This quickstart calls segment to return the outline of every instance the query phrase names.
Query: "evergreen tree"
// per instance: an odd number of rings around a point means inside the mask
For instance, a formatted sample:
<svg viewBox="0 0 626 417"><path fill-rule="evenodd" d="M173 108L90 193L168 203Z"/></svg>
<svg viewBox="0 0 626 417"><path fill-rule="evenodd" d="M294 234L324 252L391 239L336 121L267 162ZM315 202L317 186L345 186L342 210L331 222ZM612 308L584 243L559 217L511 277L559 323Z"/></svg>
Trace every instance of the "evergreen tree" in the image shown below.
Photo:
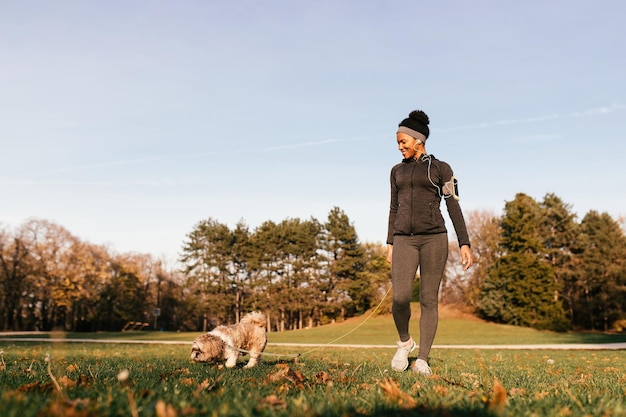
<svg viewBox="0 0 626 417"><path fill-rule="evenodd" d="M249 265L251 276L251 282L255 284L252 290L253 305L255 309L259 309L264 311L268 320L268 330L272 329L276 317L274 309L277 306L274 302L274 286L281 278L283 274L281 261L280 248L282 239L278 232L278 228L275 222L268 220L257 227L250 237L250 242Z"/></svg>
<svg viewBox="0 0 626 417"><path fill-rule="evenodd" d="M344 315L351 315L364 312L370 307L373 296L373 292L367 277L363 274L366 260L364 252L359 242L357 233L346 214L339 207L334 207L330 212L324 226L326 231L324 239L325 247L329 260L330 271L331 291L337 292L342 303Z"/></svg>
<svg viewBox="0 0 626 417"><path fill-rule="evenodd" d="M321 225L314 219L304 221L297 219L287 219L278 224L270 221L264 222L254 233L251 238L251 244L253 257L250 263L253 276L255 277L255 292L265 300L259 304L264 305L271 324L279 330L302 328L305 321L312 322L315 309L320 297L316 297L315 278L318 274L318 239L321 232Z"/></svg>
<svg viewBox="0 0 626 417"><path fill-rule="evenodd" d="M574 324L578 327L589 329L608 330L615 321L624 317L626 309L626 238L618 223L607 214L590 211L585 216L580 225L580 233L576 241L575 253L579 261L579 274L574 285L572 304L572 309L574 313Z"/></svg>
<svg viewBox="0 0 626 417"><path fill-rule="evenodd" d="M36 329L24 326L23 315L21 309L26 302L24 298L30 291L32 271L34 261L29 250L29 242L25 236L16 235L12 235L7 232L0 231L0 302L0 321L1 329L6 330L34 330Z"/></svg>
<svg viewBox="0 0 626 417"><path fill-rule="evenodd" d="M232 258L232 250L233 236L228 226L220 223L214 219L210 218L198 223L188 235L186 243L184 242L180 261L184 266L183 270L188 279L188 284L196 289L191 293L197 295L202 299L203 314L212 317L217 317L224 321L232 322L235 318L232 309L233 301L229 292L228 278L231 272L229 268Z"/></svg>
<svg viewBox="0 0 626 417"><path fill-rule="evenodd" d="M142 283L142 275L135 257L131 255L121 255L111 260L111 275L101 293L97 304L99 311L98 316L100 320L98 328L109 330L121 330L127 322L145 322L149 319L148 312L150 308L148 295Z"/></svg>
<svg viewBox="0 0 626 417"><path fill-rule="evenodd" d="M540 229L546 251L546 258L554 270L556 289L554 296L555 301L562 301L570 322L573 318L572 301L572 284L575 280L577 275L576 270L577 261L573 255L572 250L578 231L578 225L575 220L576 216L571 210L571 206L565 203L552 192L545 196L541 206L545 214Z"/></svg>
<svg viewBox="0 0 626 417"><path fill-rule="evenodd" d="M541 234L544 213L539 204L526 194L518 193L514 200L506 203L504 215L501 220L501 234L500 243L502 250L502 255L489 269L481 291L479 302L479 311L485 318L503 323L534 327L540 329L565 330L569 327L561 303L554 301L554 295L557 290L553 268L545 259L546 250Z"/></svg>
<svg viewBox="0 0 626 417"><path fill-rule="evenodd" d="M281 243L281 251L284 268L284 274L281 281L274 287L278 292L274 300L278 304L280 313L281 329L294 329L303 327L305 318L312 314L316 303L315 295L312 291L311 277L315 276L315 271L317 267L317 259L318 237L321 231L319 223L315 220L304 221L297 219L286 219L278 225Z"/></svg>
<svg viewBox="0 0 626 417"><path fill-rule="evenodd" d="M251 274L248 266L249 258L249 252L251 247L250 240L250 233L246 223L240 220L231 234L231 241L230 245L231 251L231 255L230 270L232 279L231 282L231 290L233 294L234 302L233 308L235 315L235 321L238 322L248 309L247 305L246 295L253 287L250 282Z"/></svg>
<svg viewBox="0 0 626 417"><path fill-rule="evenodd" d="M380 304L377 314L384 314L391 313L392 298L390 294L391 282L391 265L386 261L387 253L387 249L386 245L375 243L365 243L363 246L366 262L363 274L363 278L367 280L372 290L372 298L371 303L372 307L376 306Z"/></svg>

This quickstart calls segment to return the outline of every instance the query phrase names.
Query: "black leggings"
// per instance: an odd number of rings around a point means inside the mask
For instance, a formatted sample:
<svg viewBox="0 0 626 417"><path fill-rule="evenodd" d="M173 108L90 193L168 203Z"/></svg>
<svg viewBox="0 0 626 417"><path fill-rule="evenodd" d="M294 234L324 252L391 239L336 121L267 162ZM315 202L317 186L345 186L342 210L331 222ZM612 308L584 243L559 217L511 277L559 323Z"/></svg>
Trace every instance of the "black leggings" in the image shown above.
<svg viewBox="0 0 626 417"><path fill-rule="evenodd" d="M401 341L406 341L410 339L409 322L411 315L410 301L412 296L414 279L419 265L420 273L420 337L418 358L427 361L436 333L438 322L438 298L439 288L448 256L448 240L447 233L441 233L432 235L394 236L392 258L392 276L393 294L392 311L395 324Z"/></svg>

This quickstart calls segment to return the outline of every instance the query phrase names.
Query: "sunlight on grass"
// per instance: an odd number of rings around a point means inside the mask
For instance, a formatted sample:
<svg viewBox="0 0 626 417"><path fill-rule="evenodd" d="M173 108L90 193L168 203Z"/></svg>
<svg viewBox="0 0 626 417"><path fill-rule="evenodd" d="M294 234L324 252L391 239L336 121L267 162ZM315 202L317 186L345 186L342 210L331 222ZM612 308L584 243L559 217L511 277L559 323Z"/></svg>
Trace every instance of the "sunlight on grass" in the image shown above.
<svg viewBox="0 0 626 417"><path fill-rule="evenodd" d="M396 335L391 316L364 316L321 327L267 334L270 342L260 365L251 369L242 369L245 358L233 369L227 369L221 364L190 363L189 356L191 342L200 332L181 333L142 331L119 333L62 333L22 334L33 341L9 341L21 335L0 335L0 415L9 417L114 416L120 415L169 417L184 416L321 416L334 417L365 416L534 416L626 416L626 350L525 350L462 348L454 345L548 344L626 342L626 334L576 333L557 333L488 323L472 318L443 314L430 360L434 375L426 378L409 372L397 373L390 369ZM418 306L414 306L411 333L418 338ZM364 347L337 347L330 344L356 344ZM153 341L158 344L137 344L132 341ZM123 343L100 343L104 340L115 340ZM365 345L380 345L374 349Z"/></svg>
<svg viewBox="0 0 626 417"><path fill-rule="evenodd" d="M626 351L556 351L536 350L514 351L488 351L460 349L440 349L433 352L431 363L434 375L426 378L409 372L396 373L390 370L389 363L394 349L340 348L323 347L291 361L266 356L258 367L242 369L243 361L233 370L222 366L193 363L188 360L189 346L179 345L80 344L72 343L0 343L4 368L0 370L2 393L0 416L110 416L125 415L148 416L201 416L205 415L236 416L450 416L626 416ZM273 353L291 355L289 347L272 347Z"/></svg>

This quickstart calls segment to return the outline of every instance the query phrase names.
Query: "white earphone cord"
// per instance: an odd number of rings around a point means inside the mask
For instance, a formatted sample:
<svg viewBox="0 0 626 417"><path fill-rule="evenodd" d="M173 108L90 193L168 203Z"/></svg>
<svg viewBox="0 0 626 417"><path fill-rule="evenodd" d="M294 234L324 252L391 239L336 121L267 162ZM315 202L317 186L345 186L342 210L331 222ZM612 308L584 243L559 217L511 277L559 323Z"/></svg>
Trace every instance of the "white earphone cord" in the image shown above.
<svg viewBox="0 0 626 417"><path fill-rule="evenodd" d="M439 197L442 198L446 199L452 196L452 194L447 195L443 194L442 193L440 187L438 186L432 181L430 171L431 167L432 159L430 155L426 153L425 153L421 156L422 160L427 159L428 159L427 175L430 183L437 189Z"/></svg>

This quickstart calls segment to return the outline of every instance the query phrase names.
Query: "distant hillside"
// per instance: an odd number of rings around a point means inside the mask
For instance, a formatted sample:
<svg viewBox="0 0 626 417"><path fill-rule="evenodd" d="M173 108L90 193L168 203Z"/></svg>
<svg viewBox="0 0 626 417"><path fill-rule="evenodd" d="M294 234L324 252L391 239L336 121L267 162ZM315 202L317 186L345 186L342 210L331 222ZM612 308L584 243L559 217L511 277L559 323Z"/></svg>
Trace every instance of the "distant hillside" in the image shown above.
<svg viewBox="0 0 626 417"><path fill-rule="evenodd" d="M605 343L626 342L626 334L579 333L575 332L559 333L509 325L489 323L478 318L453 306L440 306L440 322L434 345L495 344L532 344L555 343ZM397 340L397 335L391 314L372 316L368 313L362 316L349 319L341 322L308 329L268 333L269 343L313 343L394 345ZM411 334L416 340L419 336L419 303L412 303Z"/></svg>

